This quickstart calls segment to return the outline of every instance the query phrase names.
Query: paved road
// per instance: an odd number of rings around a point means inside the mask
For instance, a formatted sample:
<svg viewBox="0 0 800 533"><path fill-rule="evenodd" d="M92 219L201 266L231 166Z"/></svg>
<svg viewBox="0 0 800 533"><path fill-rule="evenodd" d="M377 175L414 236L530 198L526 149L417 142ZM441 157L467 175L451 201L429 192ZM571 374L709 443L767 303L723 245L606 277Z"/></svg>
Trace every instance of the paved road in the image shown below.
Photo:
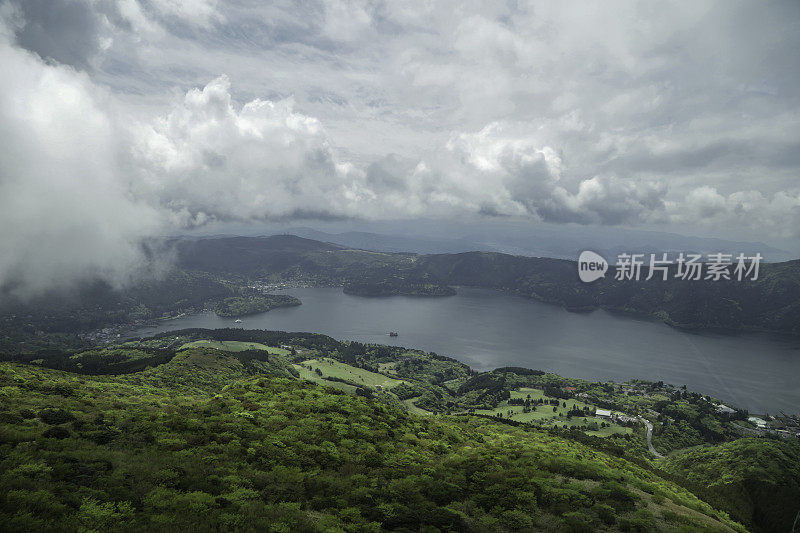
<svg viewBox="0 0 800 533"><path fill-rule="evenodd" d="M652 437L653 427L652 423L648 420L641 417L638 418L643 421L647 428L647 444L650 451L653 455L659 458L663 458L664 456L656 451L652 443Z"/></svg>

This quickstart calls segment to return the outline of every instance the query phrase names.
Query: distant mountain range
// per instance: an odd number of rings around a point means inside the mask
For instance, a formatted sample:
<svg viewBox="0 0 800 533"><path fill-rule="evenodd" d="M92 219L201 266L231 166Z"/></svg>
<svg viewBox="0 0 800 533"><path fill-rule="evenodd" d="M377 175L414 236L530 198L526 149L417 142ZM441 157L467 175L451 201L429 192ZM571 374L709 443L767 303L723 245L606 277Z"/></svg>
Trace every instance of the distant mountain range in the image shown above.
<svg viewBox="0 0 800 533"><path fill-rule="evenodd" d="M145 279L121 290L95 279L61 291L52 291L28 302L7 298L0 305L0 352L31 352L86 344L77 334L95 333L102 328L146 323L155 319L216 308L227 298L244 295L253 279L276 283L303 283L344 286L346 293L363 296L411 295L440 297L452 294L458 286L485 287L558 305L570 311L587 312L599 308L659 319L673 326L700 330L767 331L800 335L800 260L762 264L758 281L685 281L679 280L615 281L611 275L589 284L579 281L575 260L520 256L494 252L473 252L422 254L407 252L378 252L290 235L265 237L213 237L172 239L153 248L175 263L162 277Z"/></svg>
<svg viewBox="0 0 800 533"><path fill-rule="evenodd" d="M768 261L779 262L797 258L796 254L758 242L731 241L715 238L693 237L669 233L634 230L598 228L530 227L507 226L500 231L493 229L469 228L469 234L453 238L412 234L389 234L354 231L335 233L321 231L307 227L288 227L284 233L358 249L389 252L407 252L423 254L454 253L477 251L499 252L514 255L575 259L582 250L592 250L610 259L622 253L670 253L689 252L706 254L720 252L754 254L758 252Z"/></svg>
<svg viewBox="0 0 800 533"><path fill-rule="evenodd" d="M179 267L186 270L270 279L274 281L303 280L323 284L341 284L352 293L362 295L380 295L403 294L438 296L452 293L449 286L471 286L491 288L559 305L573 311L589 311L600 308L659 318L672 325L689 329L760 330L800 334L800 260L763 264L757 281L711 280L687 281L674 278L674 268L666 282L657 277L646 282L647 268L643 269L641 281L617 281L610 275L593 283L582 283L577 276L577 263L571 260L518 256L495 252L470 252L443 254L421 254L367 251L288 235L267 237L212 238L175 241Z"/></svg>

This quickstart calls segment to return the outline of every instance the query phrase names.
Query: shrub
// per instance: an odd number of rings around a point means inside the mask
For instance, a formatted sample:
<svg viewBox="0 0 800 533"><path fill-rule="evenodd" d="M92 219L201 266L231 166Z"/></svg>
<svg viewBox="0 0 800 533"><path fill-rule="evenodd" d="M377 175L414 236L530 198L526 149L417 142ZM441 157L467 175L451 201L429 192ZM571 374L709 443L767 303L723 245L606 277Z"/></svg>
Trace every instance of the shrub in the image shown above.
<svg viewBox="0 0 800 533"><path fill-rule="evenodd" d="M45 423L49 425L57 425L72 421L76 418L73 415L64 409L54 409L44 409L39 412L39 418Z"/></svg>
<svg viewBox="0 0 800 533"><path fill-rule="evenodd" d="M671 523L687 525L693 525L694 521L689 517L678 513L668 509L663 509L661 513L664 520Z"/></svg>
<svg viewBox="0 0 800 533"><path fill-rule="evenodd" d="M84 498L78 512L78 518L82 526L90 531L107 531L111 529L118 529L132 526L134 521L134 510L129 502L107 502L101 503L95 500L88 498Z"/></svg>
<svg viewBox="0 0 800 533"><path fill-rule="evenodd" d="M616 521L616 514L613 508L609 505L598 503L593 506L593 510L594 510L598 517L603 523L607 525L613 525Z"/></svg>
<svg viewBox="0 0 800 533"><path fill-rule="evenodd" d="M43 437L48 438L63 439L68 438L72 435L69 430L62 426L52 426L44 431L42 434Z"/></svg>
<svg viewBox="0 0 800 533"><path fill-rule="evenodd" d="M632 516L620 519L619 524L620 530L633 533L648 533L655 530L655 523L654 516L648 511L644 509L640 509L633 514Z"/></svg>
<svg viewBox="0 0 800 533"><path fill-rule="evenodd" d="M594 526L594 519L584 511L579 511L571 512L563 514L563 519L567 526L569 531L575 533L590 533L596 529Z"/></svg>
<svg viewBox="0 0 800 533"><path fill-rule="evenodd" d="M517 510L505 510L500 517L501 524L505 527L512 530L517 530L531 527L533 523L532 518L525 512Z"/></svg>
<svg viewBox="0 0 800 533"><path fill-rule="evenodd" d="M618 513L633 510L636 502L638 498L624 486L617 482L610 481L604 483L592 490L592 495L599 500L612 506Z"/></svg>
<svg viewBox="0 0 800 533"><path fill-rule="evenodd" d="M8 412L0 412L0 423L9 424L19 424L23 422L23 418L20 415Z"/></svg>

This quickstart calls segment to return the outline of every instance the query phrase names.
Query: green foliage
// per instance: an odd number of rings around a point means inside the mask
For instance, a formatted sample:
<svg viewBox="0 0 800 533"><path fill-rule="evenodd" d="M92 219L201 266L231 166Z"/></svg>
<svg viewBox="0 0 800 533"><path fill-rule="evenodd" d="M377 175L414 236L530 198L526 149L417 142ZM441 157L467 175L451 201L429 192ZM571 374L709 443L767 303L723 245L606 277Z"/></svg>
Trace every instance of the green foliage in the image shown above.
<svg viewBox="0 0 800 533"><path fill-rule="evenodd" d="M216 308L216 314L222 317L237 317L266 312L276 308L301 305L301 301L293 296L285 295L263 295L261 296L241 296L225 298Z"/></svg>
<svg viewBox="0 0 800 533"><path fill-rule="evenodd" d="M687 479L689 483L707 488L709 501L728 511L731 516L758 531L788 531L800 506L800 444L797 440L744 438L714 446L704 446L671 454L665 461L664 468L670 472Z"/></svg>
<svg viewBox="0 0 800 533"><path fill-rule="evenodd" d="M640 487L665 494L676 513L689 514L689 505L720 530L742 530L688 492L650 470L562 436L476 418L414 416L391 403L346 394L295 379L248 372L239 358L212 349L186 350L158 368L122 376L83 376L30 366L0 363L0 381L9 415L0 426L0 520L6 530L123 531L160 530L348 531L409 530L507 530L553 528L581 531L616 522L636 527L646 519L640 510L659 506L640 497ZM70 419L54 426L22 414L47 412L53 422ZM70 436L59 440L44 435L48 428L64 428ZM66 414L48 411L55 401ZM68 392L54 397L52 390Z"/></svg>
<svg viewBox="0 0 800 533"><path fill-rule="evenodd" d="M0 408L0 450L20 450L36 441L61 450L92 450L79 464L66 468L40 455L29 455L9 471L34 484L17 488L35 493L40 482L62 472L124 477L193 497L213 496L216 507L210 510L218 527L242 528L244 507L284 529L338 527L348 522L366 530L378 524L417 528L421 523L447 529L467 527L496 529L522 527L581 529L612 526L634 530L668 524L690 528L730 522L691 494L662 479L654 482L642 439L597 439L575 430L548 428L545 433L504 418L504 426L467 415L478 404L523 410L527 401L558 402L555 415L583 422L583 407L595 408L573 397L580 392L587 401L633 413L656 407L663 412L656 444L661 447L682 446L703 439L728 438L727 419L716 413L714 400L658 383L596 384L535 371L509 368L479 374L451 359L401 348L340 342L323 335L233 330L187 330L73 355L54 353L39 357L39 364L94 374L145 368L117 376L78 377L33 367L8 366L0 397L13 409ZM386 418L378 421L369 412L360 414L365 430L350 438L338 431L305 442L300 436L308 429L330 427L333 419L316 417L325 411L307 388L282 383L286 397L264 408L264 391L249 388L231 400L229 395L246 385L275 383L264 374L315 380L361 396L343 396L330 389L319 392L343 405L355 401L384 406ZM755 527L779 516L776 507L762 497L770 488L746 481L720 487L689 476L693 461L662 473ZM396 480L380 469L411 466L425 449L431 464L449 461L472 448L497 459L502 472L525 470L537 483L496 489L484 486L489 470L471 490L461 469L473 469L472 461L453 463L429 480L416 470ZM131 502L137 528L146 515L148 527L170 528L171 510L144 506L148 491L117 488L109 492L107 484L77 494L88 499L86 513L125 512L123 502ZM50 527L41 513L43 494L32 494L33 502L7 518L10 524L35 523L38 530ZM72 510L61 514L62 523L91 529L89 518L77 516L82 499L54 500ZM331 494L308 492L306 472L329 472ZM302 445L286 447L291 438L274 447L269 432L255 437L241 430L250 427L288 432ZM400 410L400 401L413 412L459 412L457 419L437 417L432 427ZM122 456L151 465L146 476L112 466ZM652 495L647 508L669 506L652 518L636 512L645 506L639 491ZM433 427L463 436L480 427L468 444L436 434ZM519 453L507 445L494 445L503 434L527 443ZM340 472L350 470L359 464L355 478L364 483L343 487ZM414 445L398 455L379 443L386 439ZM267 450L285 458L269 466L256 464ZM627 463L609 470L607 460L624 456L636 460L638 467ZM509 452L537 458L529 463L506 462ZM434 504L424 521L409 509ZM366 504L375 500L374 487L384 487L378 508ZM348 457L349 442L360 443L364 451ZM351 421L354 411L337 411L336 419ZM209 470L192 475L200 484L185 480L202 463ZM187 465L177 458L202 457L201 463ZM543 438L557 452L540 454ZM561 447L564 442L580 443L584 451ZM386 433L371 442L363 439L376 431ZM267 487L280 498L265 501ZM359 494L341 504L341 493ZM792 471L787 479L796 484L800 474ZM170 460L152 461L154 452ZM280 508L287 501L300 507ZM388 404L368 399L376 395ZM697 520L704 513L711 522ZM294 485L283 482L298 476ZM280 479L265 473L280 472ZM188 528L205 527L186 522Z"/></svg>
<svg viewBox="0 0 800 533"><path fill-rule="evenodd" d="M620 518L619 527L620 531L635 533L648 533L656 530L655 518L652 513L645 509L640 509L631 516Z"/></svg>
<svg viewBox="0 0 800 533"><path fill-rule="evenodd" d="M590 533L597 530L597 520L590 513L585 510L564 513L563 518L569 531L576 533Z"/></svg>
<svg viewBox="0 0 800 533"><path fill-rule="evenodd" d="M64 409L59 409L47 408L49 409L44 409L39 412L38 416L45 424L54 425L61 424L72 421L75 419L73 415Z"/></svg>
<svg viewBox="0 0 800 533"><path fill-rule="evenodd" d="M379 277L369 280L362 279L349 281L344 285L343 291L347 294L362 296L388 296L397 295L420 296L450 296L456 294L456 290L447 285L423 279L406 279L401 276L393 275L388 277Z"/></svg>
<svg viewBox="0 0 800 533"><path fill-rule="evenodd" d="M77 521L83 531L87 532L100 532L114 530L125 530L133 527L135 523L135 514L130 502L126 501L122 502L105 502L101 503L94 499L86 497L82 501L77 513Z"/></svg>
<svg viewBox="0 0 800 533"><path fill-rule="evenodd" d="M194 348L211 348L228 352L238 352L250 350L262 350L274 354L285 355L289 355L289 350L277 347L269 346L260 343L252 342L230 341L204 340L199 340L188 342L180 346L179 350Z"/></svg>
<svg viewBox="0 0 800 533"><path fill-rule="evenodd" d="M596 514L601 522L607 525L613 525L616 520L616 513L613 507L609 505L601 503L597 503L591 508Z"/></svg>
<svg viewBox="0 0 800 533"><path fill-rule="evenodd" d="M654 444L664 453L674 450L703 444L704 440L699 432L695 429L685 420L678 420L677 422L664 424L661 429L654 437Z"/></svg>

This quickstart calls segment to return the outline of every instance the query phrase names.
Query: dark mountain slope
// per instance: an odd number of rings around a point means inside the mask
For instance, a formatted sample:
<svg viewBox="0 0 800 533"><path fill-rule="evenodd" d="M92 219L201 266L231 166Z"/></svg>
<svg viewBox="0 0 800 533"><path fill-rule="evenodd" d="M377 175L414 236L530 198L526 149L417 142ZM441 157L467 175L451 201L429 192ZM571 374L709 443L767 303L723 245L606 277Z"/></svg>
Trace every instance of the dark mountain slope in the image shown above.
<svg viewBox="0 0 800 533"><path fill-rule="evenodd" d="M640 281L615 281L613 265L605 278L590 284L583 283L577 278L577 262L559 259L523 257L491 252L425 255L371 252L345 249L332 245L289 236L264 238L234 238L179 242L180 266L186 269L221 271L254 276L269 276L272 280L306 278L322 282L358 287L353 293L368 295L415 294L414 288L423 284L433 288L428 293L432 295L447 295L446 285L460 285L493 288L561 305L570 310L583 311L602 308L658 318L676 326L695 329L744 330L763 330L800 334L800 260L762 265L758 280L688 281L674 278L675 268L665 282L658 276L647 282L647 268L643 268Z"/></svg>
<svg viewBox="0 0 800 533"><path fill-rule="evenodd" d="M703 446L677 452L666 459L664 469L697 485L707 487L712 503L726 502L725 506L736 520L756 525L756 531L787 531L800 508L800 443L794 440L744 438L713 446Z"/></svg>
<svg viewBox="0 0 800 533"><path fill-rule="evenodd" d="M229 237L192 240L177 240L172 243L177 251L178 265L184 268L216 273L225 272L242 274L282 270L297 264L302 264L307 253L340 250L339 246L289 235L277 235L268 237Z"/></svg>

